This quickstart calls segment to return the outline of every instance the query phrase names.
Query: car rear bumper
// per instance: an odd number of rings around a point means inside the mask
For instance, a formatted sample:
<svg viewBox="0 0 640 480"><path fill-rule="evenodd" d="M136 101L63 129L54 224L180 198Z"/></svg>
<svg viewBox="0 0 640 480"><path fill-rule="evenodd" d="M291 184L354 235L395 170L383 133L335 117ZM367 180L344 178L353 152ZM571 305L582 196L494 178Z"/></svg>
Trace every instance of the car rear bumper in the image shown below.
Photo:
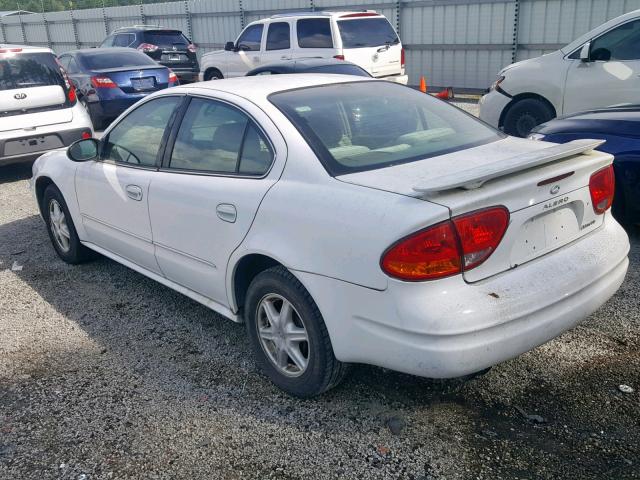
<svg viewBox="0 0 640 480"><path fill-rule="evenodd" d="M448 378L466 375L515 357L550 340L578 324L610 298L623 282L628 266L629 237L608 212L602 227L571 244L507 272L473 284L465 283L461 276L430 282L409 283L391 280L386 291L378 291L307 273L294 272L316 300L327 325L336 357L341 361L371 364L415 375L436 378Z"/></svg>
<svg viewBox="0 0 640 480"><path fill-rule="evenodd" d="M176 75L181 83L186 82L193 82L198 81L200 72L198 67L193 67L183 68L176 66L171 66L170 64L164 65L172 70Z"/></svg>
<svg viewBox="0 0 640 480"><path fill-rule="evenodd" d="M65 130L45 131L40 131L36 134L6 139L0 139L0 166L25 162L31 162L43 154L54 149L63 148L82 138L82 134L86 132L92 134L91 128L86 127ZM43 146L45 148L37 148Z"/></svg>
<svg viewBox="0 0 640 480"><path fill-rule="evenodd" d="M408 85L408 76L406 75L399 74L397 75L393 75L380 77L376 77L377 79L389 81L397 83L404 85Z"/></svg>
<svg viewBox="0 0 640 480"><path fill-rule="evenodd" d="M493 126L499 128L500 119L505 108L511 101L511 98L510 98L496 90L493 90L481 97L479 104L479 115L480 119Z"/></svg>

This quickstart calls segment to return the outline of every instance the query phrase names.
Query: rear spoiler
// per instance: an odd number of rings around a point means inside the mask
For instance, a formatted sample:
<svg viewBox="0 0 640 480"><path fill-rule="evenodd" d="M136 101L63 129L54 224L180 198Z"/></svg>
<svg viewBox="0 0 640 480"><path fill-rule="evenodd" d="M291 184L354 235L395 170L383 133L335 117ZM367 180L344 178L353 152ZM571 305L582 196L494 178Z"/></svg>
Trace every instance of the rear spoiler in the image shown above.
<svg viewBox="0 0 640 480"><path fill-rule="evenodd" d="M453 174L444 175L426 180L420 184L413 187L414 191L421 194L429 194L459 188L468 190L480 188L486 181L508 175L515 172L531 168L579 154L587 154L604 143L606 140L586 139L582 139L556 145L491 163Z"/></svg>

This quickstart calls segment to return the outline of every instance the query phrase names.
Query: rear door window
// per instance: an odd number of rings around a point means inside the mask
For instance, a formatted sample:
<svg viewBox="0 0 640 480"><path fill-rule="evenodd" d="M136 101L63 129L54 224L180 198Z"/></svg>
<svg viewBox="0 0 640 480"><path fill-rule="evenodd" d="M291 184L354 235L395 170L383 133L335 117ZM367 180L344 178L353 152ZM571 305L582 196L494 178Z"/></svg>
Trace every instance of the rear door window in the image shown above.
<svg viewBox="0 0 640 480"><path fill-rule="evenodd" d="M250 26L242 33L237 42L237 46L239 50L248 51L260 51L261 41L264 25L262 24L259 24Z"/></svg>
<svg viewBox="0 0 640 480"><path fill-rule="evenodd" d="M269 24L266 43L266 50L281 50L290 48L290 26L288 22L277 22Z"/></svg>
<svg viewBox="0 0 640 480"><path fill-rule="evenodd" d="M115 38L113 44L114 47L128 47L135 42L135 34L130 33L126 34L118 34Z"/></svg>
<svg viewBox="0 0 640 480"><path fill-rule="evenodd" d="M272 154L268 143L262 134L248 117L243 112L223 102L194 98L190 104L180 126L172 152L169 167L173 169L227 174L238 173L246 175L260 175L266 172L271 164Z"/></svg>
<svg viewBox="0 0 640 480"><path fill-rule="evenodd" d="M50 53L42 52L44 53L24 53L13 56L4 56L0 55L0 90L6 90L44 86L59 85L66 90L60 67L56 61L55 57Z"/></svg>
<svg viewBox="0 0 640 480"><path fill-rule="evenodd" d="M337 22L342 40L343 48L358 48L373 47L396 44L400 42L399 38L386 18L378 17L380 18L364 18L353 20L343 20Z"/></svg>
<svg viewBox="0 0 640 480"><path fill-rule="evenodd" d="M333 43L331 31L330 20L327 18L313 18L311 19L301 19L297 21L297 34L298 46L301 48L333 48Z"/></svg>

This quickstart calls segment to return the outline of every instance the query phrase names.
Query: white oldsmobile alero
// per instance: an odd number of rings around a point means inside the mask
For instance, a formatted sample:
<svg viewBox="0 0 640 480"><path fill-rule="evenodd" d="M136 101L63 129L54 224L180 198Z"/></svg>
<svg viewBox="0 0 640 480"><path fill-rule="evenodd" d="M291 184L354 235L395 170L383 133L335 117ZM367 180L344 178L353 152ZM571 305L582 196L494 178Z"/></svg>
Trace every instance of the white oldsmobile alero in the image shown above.
<svg viewBox="0 0 640 480"><path fill-rule="evenodd" d="M188 296L235 321L244 321L259 365L277 386L302 398L319 394L340 382L349 363L367 363L426 377L454 377L474 373L534 348L576 325L609 299L622 283L628 266L629 238L609 212L615 188L610 155L594 150L600 141L584 140L558 145L508 137L452 106L399 84L357 77L309 74L242 78L177 87L151 95L125 112L105 133L102 140L80 140L67 150L45 154L34 163L32 187L56 252L65 262L80 263L96 251Z"/></svg>

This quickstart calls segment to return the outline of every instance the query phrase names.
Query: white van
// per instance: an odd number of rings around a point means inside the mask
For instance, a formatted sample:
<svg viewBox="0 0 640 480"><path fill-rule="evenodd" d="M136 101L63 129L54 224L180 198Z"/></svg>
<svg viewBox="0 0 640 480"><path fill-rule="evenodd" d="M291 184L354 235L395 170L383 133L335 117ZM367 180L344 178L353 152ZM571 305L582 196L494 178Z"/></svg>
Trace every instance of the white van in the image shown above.
<svg viewBox="0 0 640 480"><path fill-rule="evenodd" d="M85 109L77 100L75 91L52 51L46 48L0 44L0 166L16 163L30 161L49 150L66 147L78 139L91 137L93 133L90 119Z"/></svg>
<svg viewBox="0 0 640 480"><path fill-rule="evenodd" d="M598 108L627 103L638 104L640 99L640 9L611 20L585 34L561 49L549 54L510 65L499 72L497 80L480 102L480 118L493 126L501 128L510 135L525 136L536 126L558 116Z"/></svg>
<svg viewBox="0 0 640 480"><path fill-rule="evenodd" d="M373 11L309 12L277 15L251 23L240 34L235 42L227 42L224 51L215 51L202 56L200 80L210 80L241 76L259 66L299 58L335 58L349 61L361 67L375 77L407 84L408 78L405 74L404 50L396 32L385 16Z"/></svg>

